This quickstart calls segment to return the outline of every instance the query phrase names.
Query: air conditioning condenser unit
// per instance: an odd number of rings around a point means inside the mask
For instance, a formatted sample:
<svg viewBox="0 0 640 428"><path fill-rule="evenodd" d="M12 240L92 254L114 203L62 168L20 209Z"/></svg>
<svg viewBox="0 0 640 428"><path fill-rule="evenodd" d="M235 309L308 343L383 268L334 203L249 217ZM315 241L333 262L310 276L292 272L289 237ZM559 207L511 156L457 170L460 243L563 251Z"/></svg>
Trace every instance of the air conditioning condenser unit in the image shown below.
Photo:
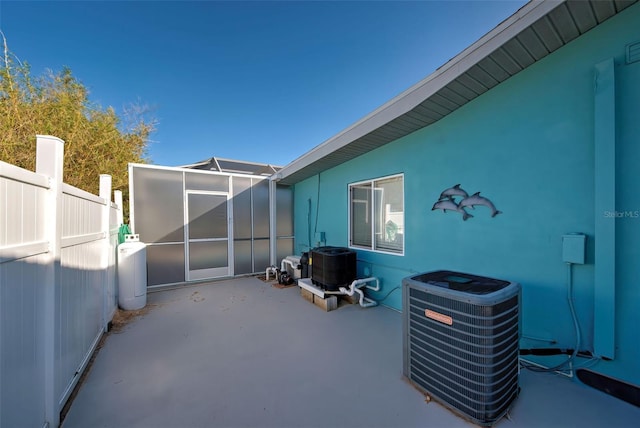
<svg viewBox="0 0 640 428"><path fill-rule="evenodd" d="M477 424L487 426L492 425L506 414L519 392L518 376L519 372L520 298L521 286L517 283L451 271L436 271L411 276L403 280L403 374L421 391L463 417Z"/></svg>

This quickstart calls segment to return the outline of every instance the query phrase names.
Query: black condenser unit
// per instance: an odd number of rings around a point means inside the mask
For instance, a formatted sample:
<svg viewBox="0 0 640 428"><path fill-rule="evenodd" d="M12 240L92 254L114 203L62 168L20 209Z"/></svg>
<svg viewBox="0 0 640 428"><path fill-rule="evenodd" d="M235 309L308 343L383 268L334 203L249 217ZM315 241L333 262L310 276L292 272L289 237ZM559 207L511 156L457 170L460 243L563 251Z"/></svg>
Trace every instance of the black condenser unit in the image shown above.
<svg viewBox="0 0 640 428"><path fill-rule="evenodd" d="M492 425L504 416L519 393L518 376L519 347L520 285L512 282L449 271L437 271L408 277L403 280L403 372L415 386L452 410L480 425Z"/></svg>
<svg viewBox="0 0 640 428"><path fill-rule="evenodd" d="M325 246L312 249L310 265L312 282L321 288L330 291L338 291L339 287L348 287L356 278L356 252L347 248L337 247Z"/></svg>

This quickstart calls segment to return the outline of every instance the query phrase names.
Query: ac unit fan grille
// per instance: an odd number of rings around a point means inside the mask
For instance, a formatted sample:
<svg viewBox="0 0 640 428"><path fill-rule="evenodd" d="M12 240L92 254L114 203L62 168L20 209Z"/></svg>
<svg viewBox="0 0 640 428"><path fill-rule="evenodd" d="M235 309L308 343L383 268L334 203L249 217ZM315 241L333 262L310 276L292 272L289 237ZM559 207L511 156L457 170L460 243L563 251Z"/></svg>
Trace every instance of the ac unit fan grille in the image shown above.
<svg viewBox="0 0 640 428"><path fill-rule="evenodd" d="M430 365L437 366L444 371L460 376L464 376L464 381L468 381L477 383L481 386L485 386L496 383L496 381L504 377L504 373L510 366L517 367L517 362L513 361L513 356L517 354L517 349L511 349L506 355L504 360L492 365L482 365L472 364L456 359L451 359L451 355L434 348L428 349L420 348L416 346L416 350L410 355L413 357L421 356L426 359Z"/></svg>
<svg viewBox="0 0 640 428"><path fill-rule="evenodd" d="M510 353L518 349L517 336L517 332L512 336L512 340L503 342L499 346L493 347L479 347L472 344L467 344L461 343L462 346L455 346L454 344L448 343L441 336L425 334L419 330L419 327L412 328L411 334L413 335L411 343L421 348L442 354L444 358L450 360L454 359L460 364L467 365L481 371L483 367L494 367L501 362L511 357Z"/></svg>
<svg viewBox="0 0 640 428"><path fill-rule="evenodd" d="M482 403L487 406L498 403L510 392L509 387L513 383L512 381L517 375L517 364L499 381L480 388L466 381L461 382L462 387L466 389L466 393L457 399L463 398L462 402L466 402L467 404ZM435 372L432 366L429 365L427 361L421 358L421 361L416 360L416 370L424 373L424 379L429 381L427 385L437 382L443 390L449 391L453 397L455 393L459 394L459 388L455 389L451 387L452 381L448 373L444 373ZM485 409L480 409L480 411L485 411ZM420 379L419 377L413 381Z"/></svg>
<svg viewBox="0 0 640 428"><path fill-rule="evenodd" d="M488 318L503 314L506 310L518 306L518 297L514 296L507 300L498 303L494 305L478 305L458 300L454 300L450 297L441 296L423 291L412 287L411 292L411 297L428 303L435 306L446 308L472 318L478 317L483 318Z"/></svg>
<svg viewBox="0 0 640 428"><path fill-rule="evenodd" d="M417 307L411 307L411 313L410 315L417 325L429 330L435 334L439 333L445 335L447 340L452 339L461 341L467 344L477 344L482 349L486 349L486 345L494 345L500 342L506 337L514 334L518 334L518 323L513 321L518 319L518 312L515 308L504 321L493 327L476 327L458 320L457 316L455 329L438 321L424 317L424 311ZM451 316L451 314L440 310L444 315Z"/></svg>

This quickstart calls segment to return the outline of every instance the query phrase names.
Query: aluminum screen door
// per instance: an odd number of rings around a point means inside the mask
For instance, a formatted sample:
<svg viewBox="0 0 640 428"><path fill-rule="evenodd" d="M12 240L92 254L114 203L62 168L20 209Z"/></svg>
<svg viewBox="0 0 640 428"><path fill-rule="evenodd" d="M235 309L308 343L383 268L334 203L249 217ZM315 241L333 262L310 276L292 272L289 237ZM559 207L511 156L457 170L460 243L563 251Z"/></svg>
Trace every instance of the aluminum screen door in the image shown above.
<svg viewBox="0 0 640 428"><path fill-rule="evenodd" d="M186 272L187 280L207 279L232 275L230 260L231 254L229 234L230 206L227 193L215 192L192 192L188 191L187 194L185 235L187 239L186 251Z"/></svg>

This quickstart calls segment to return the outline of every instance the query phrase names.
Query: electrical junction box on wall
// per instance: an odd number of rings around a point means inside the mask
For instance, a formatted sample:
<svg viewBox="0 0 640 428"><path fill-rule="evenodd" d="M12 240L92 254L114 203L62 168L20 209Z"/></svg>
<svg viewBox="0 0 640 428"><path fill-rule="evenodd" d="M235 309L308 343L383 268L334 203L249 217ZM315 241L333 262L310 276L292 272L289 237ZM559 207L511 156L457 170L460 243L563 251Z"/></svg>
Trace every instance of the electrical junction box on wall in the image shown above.
<svg viewBox="0 0 640 428"><path fill-rule="evenodd" d="M587 235L575 233L567 234L562 236L563 248L563 262L577 264L585 264L585 258L586 236Z"/></svg>

